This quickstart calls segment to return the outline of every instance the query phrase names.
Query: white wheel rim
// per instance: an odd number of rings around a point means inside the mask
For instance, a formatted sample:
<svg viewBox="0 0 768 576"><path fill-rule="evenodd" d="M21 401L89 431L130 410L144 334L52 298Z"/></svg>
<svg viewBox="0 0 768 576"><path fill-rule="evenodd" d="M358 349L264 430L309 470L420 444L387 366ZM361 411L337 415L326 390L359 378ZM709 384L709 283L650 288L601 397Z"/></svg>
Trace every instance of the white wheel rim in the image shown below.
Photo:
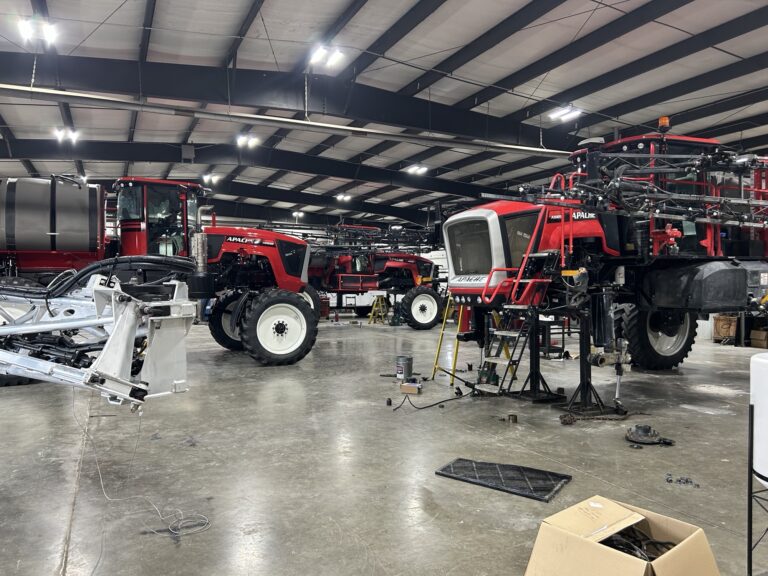
<svg viewBox="0 0 768 576"><path fill-rule="evenodd" d="M647 327L647 331L650 344L657 353L663 356L672 356L678 354L684 347L686 343L690 327L690 315L685 313L683 321L680 325L677 332L674 336L670 336L661 331L656 331L651 328L651 314L648 314Z"/></svg>
<svg viewBox="0 0 768 576"><path fill-rule="evenodd" d="M314 311L314 302L308 292L304 291L299 293L299 294L310 306Z"/></svg>
<svg viewBox="0 0 768 576"><path fill-rule="evenodd" d="M303 315L295 306L284 303L279 303L271 306L262 313L257 322L256 330L259 342L266 351L272 354L283 355L292 353L302 345L307 331L307 325Z"/></svg>
<svg viewBox="0 0 768 576"><path fill-rule="evenodd" d="M432 296L428 294L420 294L415 297L411 306L411 314L414 319L421 323L427 324L436 318L438 311L438 304Z"/></svg>
<svg viewBox="0 0 768 576"><path fill-rule="evenodd" d="M234 332L231 327L231 319L239 300L235 300L226 307L221 316L221 322L222 328L226 336L234 340L239 341L241 340L239 327L236 322Z"/></svg>

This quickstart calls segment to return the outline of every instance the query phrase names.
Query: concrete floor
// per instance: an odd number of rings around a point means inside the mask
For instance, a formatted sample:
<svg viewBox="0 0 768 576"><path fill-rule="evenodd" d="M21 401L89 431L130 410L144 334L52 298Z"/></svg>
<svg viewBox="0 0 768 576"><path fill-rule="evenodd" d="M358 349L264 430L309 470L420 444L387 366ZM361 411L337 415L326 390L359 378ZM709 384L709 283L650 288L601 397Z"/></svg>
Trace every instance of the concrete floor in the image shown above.
<svg viewBox="0 0 768 576"><path fill-rule="evenodd" d="M397 385L378 374L393 371L395 354L413 354L417 371L428 374L438 333L379 326L324 326L314 351L296 367L259 368L248 357L218 348L202 325L189 338L189 393L152 402L140 417L107 405L97 396L44 384L0 389L0 417L3 433L0 457L0 574L53 575L205 574L250 575L374 575L523 574L541 519L597 493L703 526L725 576L744 575L746 429L748 358L757 351L700 343L680 371L652 375L634 372L625 377L624 402L632 410L649 413L623 422L581 422L568 428L559 424L558 410L504 399L468 398L422 412L407 408L394 412L384 404L387 397L400 401ZM435 476L433 471L458 457L519 464L573 474L574 480L547 504ZM115 499L144 494L166 511L176 508L210 517L211 527L207 532L179 538L169 535L143 499L107 502L101 492L93 452L73 416L73 410L93 434L108 494ZM631 450L623 437L626 426L648 422L678 445ZM551 385L574 389L578 362L543 361L543 370ZM415 401L422 404L453 395L441 377ZM595 370L595 380L606 398L612 398L610 370ZM694 478L700 488L665 483L665 473ZM477 347L465 344L461 359L477 361ZM758 555L759 568L768 569L767 543ZM520 418L516 426L499 420L512 411Z"/></svg>

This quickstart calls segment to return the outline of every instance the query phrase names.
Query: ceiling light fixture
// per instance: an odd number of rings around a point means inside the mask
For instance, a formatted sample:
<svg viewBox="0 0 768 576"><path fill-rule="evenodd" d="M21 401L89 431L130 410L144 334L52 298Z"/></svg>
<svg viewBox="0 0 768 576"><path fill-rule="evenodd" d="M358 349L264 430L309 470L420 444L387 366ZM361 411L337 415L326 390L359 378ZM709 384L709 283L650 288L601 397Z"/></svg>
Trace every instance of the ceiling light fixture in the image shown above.
<svg viewBox="0 0 768 576"><path fill-rule="evenodd" d="M561 118L573 110L571 105L565 107L561 107L554 110L549 114L549 118L553 120Z"/></svg>
<svg viewBox="0 0 768 576"><path fill-rule="evenodd" d="M298 219L304 216L304 213L301 211L294 211L292 214L293 217Z"/></svg>
<svg viewBox="0 0 768 576"><path fill-rule="evenodd" d="M244 134L241 134L237 136L236 141L237 146L240 148L244 147L247 143L249 138L248 137L248 136Z"/></svg>
<svg viewBox="0 0 768 576"><path fill-rule="evenodd" d="M334 49L331 53L331 49L325 46L318 46L313 52L308 63L311 65L322 65L328 68L336 67L343 59L344 55L339 49Z"/></svg>
<svg viewBox="0 0 768 576"><path fill-rule="evenodd" d="M335 196L338 201L348 201L352 198L351 197L350 195L346 195L342 193L340 193Z"/></svg>
<svg viewBox="0 0 768 576"><path fill-rule="evenodd" d="M320 62L324 59L328 52L327 48L323 46L318 46L313 52L310 59L310 64L316 64Z"/></svg>
<svg viewBox="0 0 768 576"><path fill-rule="evenodd" d="M69 128L64 129L60 129L56 128L53 132L55 136L59 143L61 143L66 139L70 140L72 144L76 143L80 136L79 131L73 130Z"/></svg>
<svg viewBox="0 0 768 576"><path fill-rule="evenodd" d="M566 122L570 120L574 119L579 116L583 113L582 110L577 109L573 109L573 110L560 117L561 122Z"/></svg>
<svg viewBox="0 0 768 576"><path fill-rule="evenodd" d="M410 174L419 175L424 175L428 171L428 167L423 165L415 164L406 168L406 172Z"/></svg>
<svg viewBox="0 0 768 576"><path fill-rule="evenodd" d="M52 45L55 41L58 35L58 33L54 25L47 22L42 22L42 32L43 38L48 45Z"/></svg>
<svg viewBox="0 0 768 576"><path fill-rule="evenodd" d="M247 144L248 148L252 149L253 148L257 146L260 142L259 138L254 136L252 136L248 138Z"/></svg>
<svg viewBox="0 0 768 576"><path fill-rule="evenodd" d="M18 20L18 28L23 40L28 41L32 38L34 34L34 30L32 22L29 20L23 19Z"/></svg>

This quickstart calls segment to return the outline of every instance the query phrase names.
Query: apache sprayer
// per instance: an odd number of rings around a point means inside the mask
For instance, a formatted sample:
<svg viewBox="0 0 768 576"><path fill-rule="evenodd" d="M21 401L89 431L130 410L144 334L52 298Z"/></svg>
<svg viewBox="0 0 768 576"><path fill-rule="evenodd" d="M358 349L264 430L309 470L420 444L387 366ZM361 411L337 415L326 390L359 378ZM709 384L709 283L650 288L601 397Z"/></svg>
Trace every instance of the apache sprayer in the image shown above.
<svg viewBox="0 0 768 576"><path fill-rule="evenodd" d="M0 183L0 203L5 215L0 222L0 284L42 287L61 273L70 274L111 256L152 256L191 258L194 264L181 278L189 285L189 297L195 299L217 298L209 322L210 333L220 345L232 350L244 350L263 365L290 364L302 359L311 349L317 336L317 323L310 296L306 294L309 251L305 241L286 235L258 229L214 225L202 227L202 213L211 207L197 206L205 191L199 184L143 178L122 178L115 183L109 200L101 187L82 183L70 178L53 176L49 179L35 178L9 178ZM138 266L129 273L141 284L156 281L172 271Z"/></svg>
<svg viewBox="0 0 768 576"><path fill-rule="evenodd" d="M488 347L502 330L490 314L495 311L507 319L547 313L580 320L582 408L591 403L590 365L616 365L618 386L622 364L630 361L645 369L670 369L681 363L694 345L697 319L716 312L761 311L768 287L768 174L765 159L730 152L715 140L673 136L660 133L611 142L585 141L585 148L572 154L573 173L555 175L547 187L520 187L517 199L496 201L452 216L443 225L449 264L449 289L458 303L472 307L473 331L465 336ZM592 354L590 343L601 349Z"/></svg>

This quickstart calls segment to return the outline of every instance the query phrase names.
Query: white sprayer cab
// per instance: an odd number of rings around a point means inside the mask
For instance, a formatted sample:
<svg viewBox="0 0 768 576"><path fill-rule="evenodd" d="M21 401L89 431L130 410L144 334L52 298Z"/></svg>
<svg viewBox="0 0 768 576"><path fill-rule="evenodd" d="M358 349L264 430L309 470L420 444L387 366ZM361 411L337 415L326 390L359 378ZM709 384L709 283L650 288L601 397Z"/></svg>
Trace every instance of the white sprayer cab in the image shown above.
<svg viewBox="0 0 768 576"><path fill-rule="evenodd" d="M507 266L505 252L505 242L498 213L490 209L478 208L465 211L451 217L444 223L443 230L448 262L448 287L461 302L464 294L478 295L482 292L492 268L503 268ZM489 283L491 289L508 276L505 272L495 272Z"/></svg>

